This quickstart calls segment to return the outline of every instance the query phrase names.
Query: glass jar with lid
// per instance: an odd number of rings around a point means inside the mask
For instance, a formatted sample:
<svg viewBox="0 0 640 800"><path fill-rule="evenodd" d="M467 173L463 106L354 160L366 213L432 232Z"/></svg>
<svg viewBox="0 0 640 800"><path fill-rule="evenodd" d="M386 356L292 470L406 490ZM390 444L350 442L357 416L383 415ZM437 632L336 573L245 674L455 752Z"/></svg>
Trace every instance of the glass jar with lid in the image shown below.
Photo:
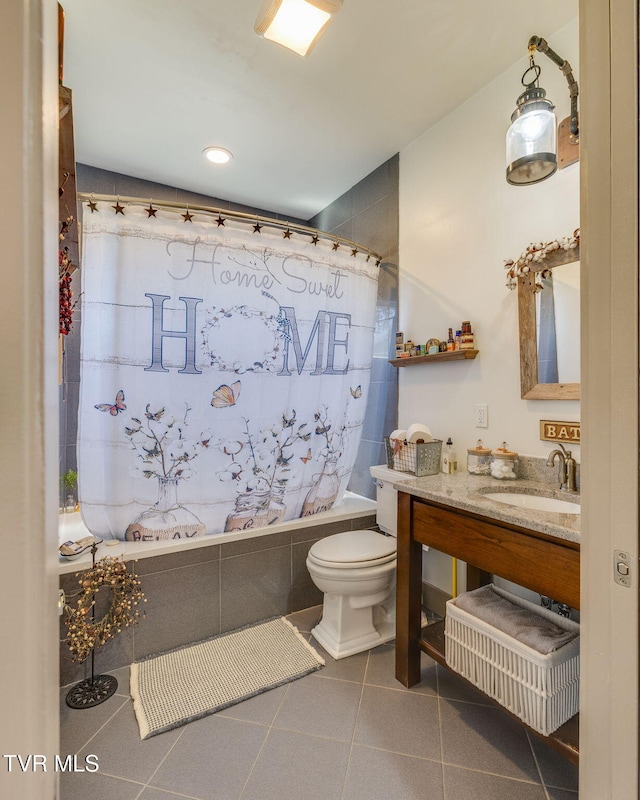
<svg viewBox="0 0 640 800"><path fill-rule="evenodd" d="M467 448L467 469L470 474L485 475L489 475L491 471L491 449L484 447L481 439L478 439L475 448Z"/></svg>
<svg viewBox="0 0 640 800"><path fill-rule="evenodd" d="M517 477L516 472L516 466L518 455L517 453L509 450L506 442L503 442L501 447L493 450L491 454L491 476L499 480L507 479L514 479Z"/></svg>

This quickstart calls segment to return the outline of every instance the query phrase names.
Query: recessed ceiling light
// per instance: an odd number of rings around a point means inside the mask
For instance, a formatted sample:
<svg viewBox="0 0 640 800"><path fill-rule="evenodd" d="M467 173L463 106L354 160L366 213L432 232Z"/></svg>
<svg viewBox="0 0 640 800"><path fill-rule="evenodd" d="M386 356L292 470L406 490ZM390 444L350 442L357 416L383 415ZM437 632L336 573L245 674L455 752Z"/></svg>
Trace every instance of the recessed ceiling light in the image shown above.
<svg viewBox="0 0 640 800"><path fill-rule="evenodd" d="M339 10L343 0L265 0L257 18L254 28L257 33L294 51L303 56L308 53L331 16Z"/></svg>
<svg viewBox="0 0 640 800"><path fill-rule="evenodd" d="M224 148L216 146L204 148L203 153L207 159L216 164L225 164L233 159L233 154L228 150Z"/></svg>

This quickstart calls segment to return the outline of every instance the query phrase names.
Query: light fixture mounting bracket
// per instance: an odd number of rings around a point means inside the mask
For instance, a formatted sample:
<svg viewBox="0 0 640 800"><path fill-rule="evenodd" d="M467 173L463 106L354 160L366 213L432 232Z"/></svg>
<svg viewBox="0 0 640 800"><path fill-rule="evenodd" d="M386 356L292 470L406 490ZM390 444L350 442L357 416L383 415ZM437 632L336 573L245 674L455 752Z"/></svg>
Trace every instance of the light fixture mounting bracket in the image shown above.
<svg viewBox="0 0 640 800"><path fill-rule="evenodd" d="M578 85L573 75L571 66L568 61L559 56L548 44L544 38L535 35L530 38L528 45L531 61L533 58L533 52L536 51L543 53L555 63L560 69L568 82L571 106L570 125L570 131L572 143L578 144L579 140L578 96Z"/></svg>

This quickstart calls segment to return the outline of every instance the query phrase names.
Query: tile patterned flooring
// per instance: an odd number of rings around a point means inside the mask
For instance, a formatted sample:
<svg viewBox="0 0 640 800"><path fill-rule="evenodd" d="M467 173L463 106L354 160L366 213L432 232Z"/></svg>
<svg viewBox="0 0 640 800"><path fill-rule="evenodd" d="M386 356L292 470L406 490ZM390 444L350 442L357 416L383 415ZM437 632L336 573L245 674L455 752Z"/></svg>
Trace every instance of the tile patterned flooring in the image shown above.
<svg viewBox="0 0 640 800"><path fill-rule="evenodd" d="M434 800L577 800L578 769L501 712L453 674L423 655L422 682L408 691L394 679L394 647L387 645L336 662L310 639L328 663L318 672L172 731L141 742L128 691L128 667L113 671L119 682L118 693L95 709L73 711L65 705L66 688L61 691L61 753L77 754L80 766L88 753L98 756L99 772L61 773L61 800L185 800ZM289 616L301 632L308 633L320 617L321 606Z"/></svg>

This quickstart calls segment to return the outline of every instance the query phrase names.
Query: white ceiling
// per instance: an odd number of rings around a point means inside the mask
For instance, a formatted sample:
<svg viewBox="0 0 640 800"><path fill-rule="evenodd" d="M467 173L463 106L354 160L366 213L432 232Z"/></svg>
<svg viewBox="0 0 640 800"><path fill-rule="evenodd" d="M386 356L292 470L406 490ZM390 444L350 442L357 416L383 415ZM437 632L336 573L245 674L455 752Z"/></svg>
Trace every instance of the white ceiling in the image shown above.
<svg viewBox="0 0 640 800"><path fill-rule="evenodd" d="M303 58L256 35L253 28L261 0L61 0L65 13L64 84L73 89L76 159L86 164L305 219L310 218L519 59L524 58L529 37L534 33L547 38L577 15L576 0L346 0L310 55ZM203 147L216 144L230 149L236 157L228 166L216 167L203 160ZM521 87L514 86L512 104Z"/></svg>

